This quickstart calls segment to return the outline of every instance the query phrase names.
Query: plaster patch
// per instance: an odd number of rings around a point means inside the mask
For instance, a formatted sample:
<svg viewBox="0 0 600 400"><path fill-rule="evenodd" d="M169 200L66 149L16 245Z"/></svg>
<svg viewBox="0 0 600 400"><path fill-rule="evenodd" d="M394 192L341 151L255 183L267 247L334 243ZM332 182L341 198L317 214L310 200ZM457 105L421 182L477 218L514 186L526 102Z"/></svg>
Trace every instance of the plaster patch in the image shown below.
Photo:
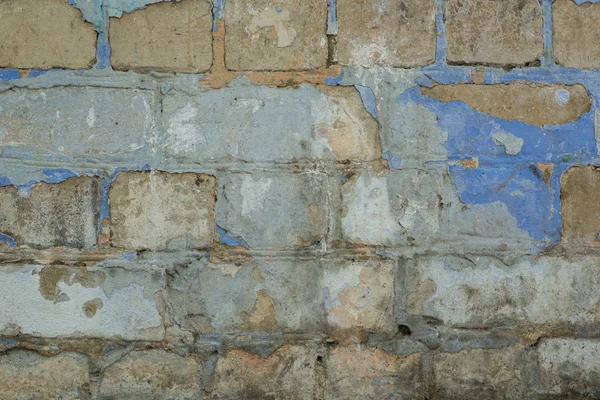
<svg viewBox="0 0 600 400"><path fill-rule="evenodd" d="M250 23L247 27L247 31L251 34L253 39L258 39L260 35L260 31L266 28L274 28L278 41L278 47L287 47L291 46L297 36L297 32L292 25L289 10L277 7L269 7L262 10L251 12L252 16Z"/></svg>
<svg viewBox="0 0 600 400"><path fill-rule="evenodd" d="M509 133L505 132L497 132L492 134L492 138L495 144L500 145L504 147L506 153L510 155L517 155L521 151L524 142L522 138L519 138Z"/></svg>
<svg viewBox="0 0 600 400"><path fill-rule="evenodd" d="M251 177L246 177L242 182L241 188L242 198L242 207L241 214L245 217L251 217L254 212L258 210L262 210L266 205L268 194L272 184L272 179L268 178L255 180Z"/></svg>

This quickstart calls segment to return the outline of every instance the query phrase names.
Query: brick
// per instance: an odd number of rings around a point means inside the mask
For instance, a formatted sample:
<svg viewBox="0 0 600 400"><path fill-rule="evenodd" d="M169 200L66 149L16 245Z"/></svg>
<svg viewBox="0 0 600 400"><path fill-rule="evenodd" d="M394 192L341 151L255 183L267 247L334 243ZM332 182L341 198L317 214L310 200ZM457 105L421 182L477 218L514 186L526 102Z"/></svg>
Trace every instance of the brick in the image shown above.
<svg viewBox="0 0 600 400"><path fill-rule="evenodd" d="M186 72L195 73L208 71L212 64L212 20L211 3L206 0L184 0L179 3L165 2L147 6L143 9L135 11L129 14L124 14L119 18L110 18L111 65L118 70L152 70L170 72Z"/></svg>
<svg viewBox="0 0 600 400"><path fill-rule="evenodd" d="M424 398L421 356L417 353L411 354L405 357L391 355L382 350L360 345L361 346L337 347L330 352L326 362L326 373L327 377L325 399L370 398L387 399L398 398Z"/></svg>
<svg viewBox="0 0 600 400"><path fill-rule="evenodd" d="M544 339L538 346L538 360L540 371L540 386L539 391L546 394L554 395L561 394L566 396L572 395L568 398L590 398L597 397L600 384L600 344L599 340L565 338Z"/></svg>
<svg viewBox="0 0 600 400"><path fill-rule="evenodd" d="M342 233L345 240L352 243L368 245L395 245L412 243L417 240L420 244L427 243L434 239L439 229L438 212L438 198L441 186L441 177L436 171L420 170L404 170L379 173L369 172L358 174L344 182L342 189Z"/></svg>
<svg viewBox="0 0 600 400"><path fill-rule="evenodd" d="M215 227L214 207L215 199L215 178L206 174L184 173L179 174L154 171L144 172L124 172L119 174L111 186L109 194L110 201L111 239L113 246L122 248L164 250L169 249L205 248L211 245Z"/></svg>
<svg viewBox="0 0 600 400"><path fill-rule="evenodd" d="M68 399L72 400L79 399L86 395L90 380L88 372L88 359L83 355L78 353L64 352L53 357L44 357L32 351L14 350L0 355L0 399L4 400L47 399Z"/></svg>
<svg viewBox="0 0 600 400"><path fill-rule="evenodd" d="M600 230L600 206L596 200L600 189L600 169L590 165L586 166L575 166L570 168L564 172L561 178L561 199L562 229L562 241L587 242L594 242L598 241Z"/></svg>
<svg viewBox="0 0 600 400"><path fill-rule="evenodd" d="M571 0L558 0L553 3L552 9L553 21L553 35L554 57L559 64L569 68L592 69L600 68L600 28L597 23L600 16L600 5L587 2L580 5Z"/></svg>
<svg viewBox="0 0 600 400"><path fill-rule="evenodd" d="M0 232L11 237L19 245L23 244L35 247L65 246L70 247L90 247L96 245L98 225L99 179L83 176L70 178L58 184L38 183L31 190L29 197L25 198L20 196L18 190L11 186L0 187Z"/></svg>
<svg viewBox="0 0 600 400"><path fill-rule="evenodd" d="M176 93L167 95L164 102L166 136L165 151L173 157L190 162L214 161L273 162L319 159L334 160L373 161L382 157L379 142L379 130L377 122L365 109L358 91L351 87L302 86L294 89L275 89L262 86L237 86L210 91L191 97Z"/></svg>
<svg viewBox="0 0 600 400"><path fill-rule="evenodd" d="M433 0L395 0L391 1L337 0L337 16L339 28L337 38L337 61L344 65L371 67L375 66L402 67L414 67L426 65L435 62L436 44L435 5Z"/></svg>
<svg viewBox="0 0 600 400"><path fill-rule="evenodd" d="M225 7L225 51L227 68L231 70L307 70L326 67L328 48L326 33L327 15L327 2L319 0L283 0L276 2L269 0L230 0Z"/></svg>
<svg viewBox="0 0 600 400"><path fill-rule="evenodd" d="M466 350L455 353L439 353L433 356L434 392L432 399L475 399L480 398L491 399L522 399L521 374L523 351L517 346L508 348L492 349L480 349Z"/></svg>
<svg viewBox="0 0 600 400"><path fill-rule="evenodd" d="M296 261L257 259L244 263L203 261L184 267L177 268L173 278L169 281L168 298L174 320L182 327L193 332L202 334L225 333L238 331L255 332L308 332L321 330L324 323L323 312L319 312L322 302L322 292L319 282L321 277L319 263L312 261Z"/></svg>
<svg viewBox="0 0 600 400"><path fill-rule="evenodd" d="M213 399L266 398L299 400L304 399L309 400L318 398L319 390L318 382L320 374L317 367L319 352L308 346L283 346L266 358L235 348L227 351L225 355L218 359L215 371L213 391L208 398Z"/></svg>
<svg viewBox="0 0 600 400"><path fill-rule="evenodd" d="M93 25L83 21L81 12L63 0L48 0L41 2L33 0L5 0L0 3L0 18L2 22L0 29L0 68L41 69L61 68L70 69L86 69L92 66L96 57L96 44L97 34Z"/></svg>
<svg viewBox="0 0 600 400"><path fill-rule="evenodd" d="M543 85L526 82L512 82L508 84L480 85L470 84L448 85L437 85L431 88L422 87L421 90L424 95L447 103L453 101L461 101L477 110L505 120L521 121L533 125L541 126L554 125L562 125L579 120L583 114L591 111L592 99L583 85L561 85L557 84Z"/></svg>
<svg viewBox="0 0 600 400"><path fill-rule="evenodd" d="M598 273L593 267L597 262L594 257L573 257L569 259L559 259L551 257L523 257L511 265L505 265L497 259L483 256L465 258L453 256L421 257L407 264L406 286L407 290L405 309L410 314L431 317L441 321L448 326L466 328L516 327L530 329L540 326L557 329L566 324L585 325L594 324L597 320L598 295L595 283L599 278Z"/></svg>
<svg viewBox="0 0 600 400"><path fill-rule="evenodd" d="M161 272L135 271L119 268L51 266L46 267L31 265L7 265L0 268L0 300L5 306L0 309L0 335L13 336L19 334L46 337L77 337L120 338L126 340L162 340L164 336L164 328L154 296L162 287L163 281ZM15 299L27 299L27 301L15 301Z"/></svg>
<svg viewBox="0 0 600 400"><path fill-rule="evenodd" d="M98 399L128 398L133 399L183 399L196 398L201 395L200 383L202 375L202 363L200 359L194 356L183 357L179 355L161 350L132 351L105 370L100 383Z"/></svg>
<svg viewBox="0 0 600 400"><path fill-rule="evenodd" d="M225 174L219 177L218 201L216 206L218 223L220 227L241 237L251 248L264 247L300 248L318 244L325 238L328 224L326 209L328 202L328 191L335 192L335 182L324 174L314 173L300 173L296 174L265 172L257 172L252 174Z"/></svg>
<svg viewBox="0 0 600 400"><path fill-rule="evenodd" d="M539 59L543 52L542 27L542 17L541 6L538 0L511 0L490 2L485 0L449 0L445 16L447 35L447 58L449 62L458 63L511 64L519 65L533 62Z"/></svg>
<svg viewBox="0 0 600 400"><path fill-rule="evenodd" d="M143 155L149 153L151 135L154 122L152 110L154 106L153 93L147 90L132 90L100 88L57 87L39 90L15 89L0 93L0 156L21 159L26 157L46 160L50 157L61 159L68 158L88 161L97 160L116 162L121 161L127 156Z"/></svg>
<svg viewBox="0 0 600 400"><path fill-rule="evenodd" d="M385 333L391 335L397 331L393 313L394 291L394 263L390 261L371 261L350 263L351 262L330 263L324 266L324 274L322 284L325 299L324 303L327 311L327 319L330 335L340 341L365 338L368 333Z"/></svg>

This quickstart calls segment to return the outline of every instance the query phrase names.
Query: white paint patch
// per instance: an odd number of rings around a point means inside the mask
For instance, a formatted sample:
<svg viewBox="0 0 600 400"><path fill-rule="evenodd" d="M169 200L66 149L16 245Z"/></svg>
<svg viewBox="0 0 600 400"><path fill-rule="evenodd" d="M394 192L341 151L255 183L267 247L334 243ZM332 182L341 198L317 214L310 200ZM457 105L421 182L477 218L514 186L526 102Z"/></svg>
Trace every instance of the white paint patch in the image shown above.
<svg viewBox="0 0 600 400"><path fill-rule="evenodd" d="M77 282L70 286L61 282L57 283L61 290L70 300L56 303L45 299L40 292L40 266L24 266L22 267L5 267L0 272L0 314L0 333L18 326L23 334L39 335L46 337L69 336L80 336L107 338L120 337L126 340L162 340L162 321L153 298L149 298L144 295L144 287L132 280L108 291L102 287L86 288ZM103 306L93 317L88 318L82 308L85 302L98 298L102 301Z"/></svg>
<svg viewBox="0 0 600 400"><path fill-rule="evenodd" d="M517 155L521 151L524 141L522 138L519 138L512 134L507 132L498 132L491 135L495 145L500 145L504 147L506 153L510 155Z"/></svg>
<svg viewBox="0 0 600 400"><path fill-rule="evenodd" d="M247 26L246 30L251 34L253 39L258 39L260 35L260 30L265 28L272 27L277 32L278 47L287 47L291 45L297 36L297 31L292 27L291 22L290 14L289 10L280 8L276 6L257 11L251 12L252 16L250 24Z"/></svg>
<svg viewBox="0 0 600 400"><path fill-rule="evenodd" d="M246 177L243 181L241 186L242 202L242 207L241 214L245 217L251 217L254 212L263 209L267 204L267 196L272 184L272 179L263 179L255 180L251 177Z"/></svg>
<svg viewBox="0 0 600 400"><path fill-rule="evenodd" d="M88 110L88 114L86 118L86 121L90 129L94 127L95 125L96 119L95 110L93 106Z"/></svg>
<svg viewBox="0 0 600 400"><path fill-rule="evenodd" d="M189 103L184 107L175 113L169 121L167 130L168 138L168 144L175 154L180 154L193 151L194 148L202 142L203 136L199 135L195 120L198 113L198 109Z"/></svg>

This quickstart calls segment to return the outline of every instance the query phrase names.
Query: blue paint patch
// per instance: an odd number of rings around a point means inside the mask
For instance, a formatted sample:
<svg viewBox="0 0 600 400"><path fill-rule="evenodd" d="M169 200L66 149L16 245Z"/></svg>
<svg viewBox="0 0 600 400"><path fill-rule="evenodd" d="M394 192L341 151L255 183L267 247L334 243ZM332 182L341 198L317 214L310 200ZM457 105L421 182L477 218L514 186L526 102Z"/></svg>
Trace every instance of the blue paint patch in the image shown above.
<svg viewBox="0 0 600 400"><path fill-rule="evenodd" d="M5 176L0 176L0 187L2 187L11 185L11 182L9 178Z"/></svg>
<svg viewBox="0 0 600 400"><path fill-rule="evenodd" d="M249 249L249 246L245 240L238 235L230 232L224 229L217 225L216 228L216 232L219 237L219 242L226 245L234 247L239 246Z"/></svg>
<svg viewBox="0 0 600 400"><path fill-rule="evenodd" d="M9 81L19 79L19 71L16 69L0 69L0 81Z"/></svg>
<svg viewBox="0 0 600 400"><path fill-rule="evenodd" d="M371 88L365 86L355 85L355 88L359 91L363 104L365 108L374 119L378 120L378 111L376 99L374 92Z"/></svg>
<svg viewBox="0 0 600 400"><path fill-rule="evenodd" d="M3 350L5 350L13 348L17 346L17 343L13 340L2 338L0 338L0 344L3 348Z"/></svg>
<svg viewBox="0 0 600 400"><path fill-rule="evenodd" d="M283 10L282 8L276 5L275 8L275 9L277 13L281 13Z"/></svg>
<svg viewBox="0 0 600 400"><path fill-rule="evenodd" d="M123 258L128 260L132 260L136 258L137 255L136 252L131 252L123 254Z"/></svg>
<svg viewBox="0 0 600 400"><path fill-rule="evenodd" d="M50 350L55 351L57 351L61 348L58 345L54 344L50 344L49 346Z"/></svg>
<svg viewBox="0 0 600 400"><path fill-rule="evenodd" d="M219 20L223 20L224 18L224 12L225 0L214 0L212 1L213 7L213 32L217 32L218 30L217 21Z"/></svg>
<svg viewBox="0 0 600 400"><path fill-rule="evenodd" d="M151 164L145 164L141 169L141 171L151 171L152 169L153 168L149 165Z"/></svg>
<svg viewBox="0 0 600 400"><path fill-rule="evenodd" d="M545 245L558 243L561 235L560 194L560 176L570 167L577 164L593 164L596 159L597 151L594 128L594 110L584 114L579 120L564 125L540 127L517 121L504 120L478 111L459 101L445 103L423 96L419 86L405 91L396 101L402 104L411 102L422 105L437 115L440 128L449 135L445 146L448 152L449 170L462 202L466 204L487 204L501 201L516 220L518 228L526 232L534 239ZM529 80L547 83L557 80L567 80L562 76L537 68L538 73L533 76L533 71L513 71L490 78L508 82L514 80L512 76L530 75ZM492 134L504 132L523 139L523 147L517 155L507 155L502 146L493 141ZM456 160L478 157L480 167L473 169L465 168L457 164ZM537 166L538 162L552 164L553 170L547 185L543 178L543 174ZM591 79L584 84L597 102L596 97L600 92L597 81ZM443 78L452 84L457 74L449 73ZM566 100L565 94L557 93L558 101ZM439 70L439 76L443 75L444 71ZM577 77L584 77L578 72Z"/></svg>
<svg viewBox="0 0 600 400"><path fill-rule="evenodd" d="M101 31L98 36L97 47L97 56L96 54L97 60L96 69L101 70L111 68L111 63L110 59L111 51L110 44L108 40L107 34L105 31Z"/></svg>
<svg viewBox="0 0 600 400"><path fill-rule="evenodd" d="M401 169L403 163L401 157L397 155L393 154L389 152L384 152L382 155L384 159L386 159L388 163L388 168L391 169Z"/></svg>
<svg viewBox="0 0 600 400"><path fill-rule="evenodd" d="M445 16L446 0L435 0L436 14L436 24L437 32L436 63L442 65L446 63L447 51L447 43L445 21Z"/></svg>
<svg viewBox="0 0 600 400"><path fill-rule="evenodd" d="M544 52L541 58L541 65L547 67L554 65L553 52L553 43L552 10L552 2L555 0L541 0L541 4L543 13L542 15L543 19L542 35L544 48Z"/></svg>
<svg viewBox="0 0 600 400"><path fill-rule="evenodd" d="M325 84L330 86L334 86L339 85L342 83L344 75L344 71L343 71L336 77L326 77L324 80Z"/></svg>
<svg viewBox="0 0 600 400"><path fill-rule="evenodd" d="M18 246L17 245L14 239L11 237L7 235L0 233L0 243L7 243L14 247Z"/></svg>
<svg viewBox="0 0 600 400"><path fill-rule="evenodd" d="M336 0L328 0L328 14L327 35L337 35L339 27L337 19L337 7Z"/></svg>
<svg viewBox="0 0 600 400"><path fill-rule="evenodd" d="M42 171L46 178L43 179L44 182L51 183L58 183L62 182L67 179L79 175L67 169L61 168L53 169L47 168Z"/></svg>

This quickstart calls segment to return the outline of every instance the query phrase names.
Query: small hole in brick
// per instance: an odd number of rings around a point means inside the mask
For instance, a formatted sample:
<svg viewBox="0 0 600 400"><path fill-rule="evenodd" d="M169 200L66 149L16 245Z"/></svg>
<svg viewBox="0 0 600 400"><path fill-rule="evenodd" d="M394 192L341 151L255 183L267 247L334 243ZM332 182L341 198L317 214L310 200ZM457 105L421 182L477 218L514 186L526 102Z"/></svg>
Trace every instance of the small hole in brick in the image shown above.
<svg viewBox="0 0 600 400"><path fill-rule="evenodd" d="M399 325L398 328L398 332L403 336L410 336L412 333L411 329L408 326L404 325Z"/></svg>
<svg viewBox="0 0 600 400"><path fill-rule="evenodd" d="M323 357L321 356L317 356L317 362L322 362L323 361Z"/></svg>

